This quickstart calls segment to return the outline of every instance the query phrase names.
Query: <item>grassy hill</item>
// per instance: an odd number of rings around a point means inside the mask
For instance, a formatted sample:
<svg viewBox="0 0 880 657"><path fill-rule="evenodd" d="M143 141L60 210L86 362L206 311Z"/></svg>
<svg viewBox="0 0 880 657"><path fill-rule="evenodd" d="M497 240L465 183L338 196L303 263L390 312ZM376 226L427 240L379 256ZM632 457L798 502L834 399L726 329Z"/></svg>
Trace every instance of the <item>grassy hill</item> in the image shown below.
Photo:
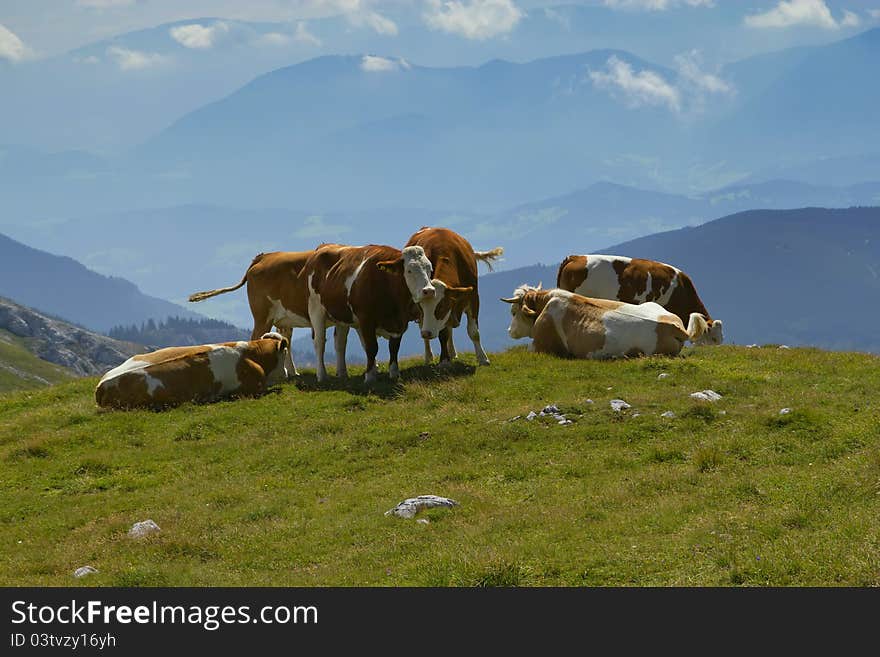
<svg viewBox="0 0 880 657"><path fill-rule="evenodd" d="M613 585L880 585L880 439L875 391L880 383L877 357L863 354L728 346L687 350L683 358L596 362L558 360L518 349L494 355L492 367L474 370L470 354L447 375L408 361L399 387L384 381L368 395L360 384L317 386L312 375L262 398L183 407L165 412L97 412L92 395L96 379L82 379L43 390L0 395L0 585ZM427 492L459 500L459 508L426 512L429 525L382 515L402 499ZM512 418L555 402L574 424ZM125 536L132 523L149 518L163 530L138 542ZM715 405L693 401L688 394L708 387L724 395ZM610 398L624 398L633 408L619 415L608 407ZM76 581L72 571L88 563L101 572Z"/></svg>
<svg viewBox="0 0 880 657"><path fill-rule="evenodd" d="M30 352L25 345L23 339L13 335L7 331L0 329L0 393L16 390L42 387L68 380L74 376L71 372L60 366L50 363L39 358Z"/></svg>

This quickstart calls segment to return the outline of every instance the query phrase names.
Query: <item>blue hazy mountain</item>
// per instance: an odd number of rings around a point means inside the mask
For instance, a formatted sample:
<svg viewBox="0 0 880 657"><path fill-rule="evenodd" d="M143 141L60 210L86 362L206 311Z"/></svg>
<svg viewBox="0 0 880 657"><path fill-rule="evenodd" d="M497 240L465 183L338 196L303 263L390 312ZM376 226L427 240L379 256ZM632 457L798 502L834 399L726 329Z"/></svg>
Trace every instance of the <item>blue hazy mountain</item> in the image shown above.
<svg viewBox="0 0 880 657"><path fill-rule="evenodd" d="M163 300L143 294L133 283L120 277L102 275L88 269L71 258L55 255L26 246L0 234L0 295L18 303L81 325L94 331L105 332L117 324L139 324L150 319L161 320L169 316L195 318L199 316L189 310Z"/></svg>

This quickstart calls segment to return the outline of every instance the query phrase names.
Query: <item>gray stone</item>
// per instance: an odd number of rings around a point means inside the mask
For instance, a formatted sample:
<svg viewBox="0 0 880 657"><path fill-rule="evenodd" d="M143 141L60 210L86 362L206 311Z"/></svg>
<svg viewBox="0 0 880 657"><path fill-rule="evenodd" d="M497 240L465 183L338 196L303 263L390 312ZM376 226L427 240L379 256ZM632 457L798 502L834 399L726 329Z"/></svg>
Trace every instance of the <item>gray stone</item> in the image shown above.
<svg viewBox="0 0 880 657"><path fill-rule="evenodd" d="M690 397L696 400L703 401L711 402L715 402L723 398L721 395L714 391L709 389L704 390L690 394Z"/></svg>
<svg viewBox="0 0 880 657"><path fill-rule="evenodd" d="M792 409L787 407L783 408L779 411L779 415L786 415L791 413Z"/></svg>
<svg viewBox="0 0 880 657"><path fill-rule="evenodd" d="M81 578L94 573L98 573L98 570L91 566L87 565L79 568L75 570L73 575L77 578Z"/></svg>
<svg viewBox="0 0 880 657"><path fill-rule="evenodd" d="M530 411L528 415L526 416L526 420L530 421L534 420L538 416L534 411Z"/></svg>
<svg viewBox="0 0 880 657"><path fill-rule="evenodd" d="M631 408L631 405L621 399L614 399L610 401L611 409L616 412L620 412L627 409Z"/></svg>
<svg viewBox="0 0 880 657"><path fill-rule="evenodd" d="M160 527L151 519L147 519L147 520L135 523L130 529L127 536L134 538L140 538L160 531Z"/></svg>
<svg viewBox="0 0 880 657"><path fill-rule="evenodd" d="M392 515L406 519L413 518L420 510L428 508L442 507L451 508L458 505L457 502L451 499L434 495L421 495L416 497L407 499L401 502L395 507L385 512L385 516Z"/></svg>
<svg viewBox="0 0 880 657"><path fill-rule="evenodd" d="M659 374L657 378L662 380L663 379L667 378L671 375L668 373L664 373L666 372Z"/></svg>
<svg viewBox="0 0 880 657"><path fill-rule="evenodd" d="M673 419L677 416L676 415L675 413L671 411L667 411L663 413L662 412L661 417L672 419Z"/></svg>

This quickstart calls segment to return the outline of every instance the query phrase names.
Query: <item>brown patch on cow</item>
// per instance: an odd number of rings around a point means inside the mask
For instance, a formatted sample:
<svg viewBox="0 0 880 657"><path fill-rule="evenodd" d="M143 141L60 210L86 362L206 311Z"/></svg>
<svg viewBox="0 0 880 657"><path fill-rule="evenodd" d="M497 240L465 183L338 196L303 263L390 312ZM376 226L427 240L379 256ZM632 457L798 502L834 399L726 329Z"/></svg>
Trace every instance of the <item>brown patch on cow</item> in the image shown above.
<svg viewBox="0 0 880 657"><path fill-rule="evenodd" d="M668 302L665 307L680 318L683 324L687 325L691 313L696 312L702 314L710 326L713 321L701 300L690 277L683 272L680 272L678 277L677 284Z"/></svg>
<svg viewBox="0 0 880 657"><path fill-rule="evenodd" d="M566 301L565 312L562 319L563 326L571 354L578 358L589 358L593 357L604 348L606 339L605 328L603 320L605 313L611 310L616 310L621 304L611 301L587 298L579 295L574 295Z"/></svg>
<svg viewBox="0 0 880 657"><path fill-rule="evenodd" d="M436 317L441 319L447 311L451 313L447 327L459 327L462 314L469 309L474 317L478 317L479 307L478 280L478 269L473 247L464 237L449 229L433 227L424 227L410 237L405 246L421 246L433 267L432 278L441 281L449 287L473 287L471 295L460 295L456 302L444 303L445 299L437 306ZM443 313L439 312L443 305Z"/></svg>
<svg viewBox="0 0 880 657"><path fill-rule="evenodd" d="M682 323L678 317L673 315L663 315L658 318L655 328L657 339L657 345L654 354L671 355L678 355L683 347L688 335Z"/></svg>
<svg viewBox="0 0 880 657"><path fill-rule="evenodd" d="M558 270L556 287L573 292L585 281L588 275L587 266L587 257L582 255L569 255L562 262Z"/></svg>
<svg viewBox="0 0 880 657"><path fill-rule="evenodd" d="M534 350L539 353L546 353L561 357L571 357L572 355L567 348L560 335L554 321L547 315L542 315L536 320L532 335Z"/></svg>

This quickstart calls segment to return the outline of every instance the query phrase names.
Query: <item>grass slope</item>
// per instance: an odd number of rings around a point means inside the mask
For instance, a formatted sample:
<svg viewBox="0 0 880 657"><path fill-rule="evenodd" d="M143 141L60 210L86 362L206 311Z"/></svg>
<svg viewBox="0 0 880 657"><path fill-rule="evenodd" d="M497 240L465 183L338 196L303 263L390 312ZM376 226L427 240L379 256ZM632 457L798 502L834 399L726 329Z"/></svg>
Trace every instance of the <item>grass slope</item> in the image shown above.
<svg viewBox="0 0 880 657"><path fill-rule="evenodd" d="M24 340L13 335L7 331L0 329L0 393L16 390L37 388L68 380L74 376L64 368L40 359L27 349Z"/></svg>
<svg viewBox="0 0 880 657"><path fill-rule="evenodd" d="M0 585L671 585L880 585L880 436L877 424L878 359L873 356L802 349L720 347L689 350L679 359L648 358L614 362L563 361L518 349L494 355L492 367L475 369L471 354L447 376L409 361L400 387L384 382L370 395L358 384L318 388L311 376L262 398L183 407L166 412L97 412L92 395L95 379L0 396ZM453 497L460 507L427 511L428 525L382 515L401 499L426 492ZM508 420L555 402L577 422L567 427L542 420ZM133 521L154 519L163 531L136 542L125 535ZM688 393L707 388L720 392L724 399L712 405L691 400ZM625 398L634 408L618 416L608 407L611 398ZM73 570L88 563L100 574L74 581ZM660 418L669 409L676 419Z"/></svg>

